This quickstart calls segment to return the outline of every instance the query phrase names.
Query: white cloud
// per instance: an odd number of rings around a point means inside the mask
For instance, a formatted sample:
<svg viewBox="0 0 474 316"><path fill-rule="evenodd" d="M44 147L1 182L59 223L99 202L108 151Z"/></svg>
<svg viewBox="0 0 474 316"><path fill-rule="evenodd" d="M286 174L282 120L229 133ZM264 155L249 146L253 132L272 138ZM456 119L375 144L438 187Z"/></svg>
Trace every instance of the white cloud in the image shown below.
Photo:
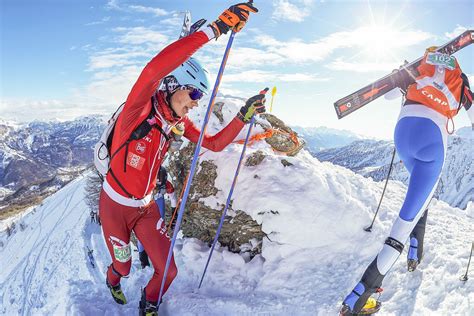
<svg viewBox="0 0 474 316"><path fill-rule="evenodd" d="M145 58L150 57L149 53L142 51L127 51L109 50L105 50L107 51L99 52L90 56L89 60L88 71L93 71L108 68L117 67L121 67L135 64Z"/></svg>
<svg viewBox="0 0 474 316"><path fill-rule="evenodd" d="M421 31L404 31L380 29L365 27L361 27L351 31L336 32L320 39L309 42L305 42L299 39L294 39L283 42L267 35L261 35L256 38L255 42L265 47L267 52L278 54L284 58L285 63L295 63L318 62L328 58L337 50L344 48L353 48L369 50L378 48L387 51L403 48L414 45L433 37L431 34Z"/></svg>
<svg viewBox="0 0 474 316"><path fill-rule="evenodd" d="M71 98L65 99L29 100L31 99L4 99L0 101L0 111L6 114L2 115L2 119L11 120L19 122L29 122L33 120L50 120L53 118L60 120L71 120L83 115L103 115L108 114L112 111L112 107L97 106L97 104L86 105Z"/></svg>
<svg viewBox="0 0 474 316"><path fill-rule="evenodd" d="M166 19L160 20L160 25L166 25L171 26L177 30L182 26L183 22L183 18L178 15L179 14L175 14L171 17Z"/></svg>
<svg viewBox="0 0 474 316"><path fill-rule="evenodd" d="M101 20L88 23L85 24L85 26L91 26L96 25L103 24L109 21L110 21L111 16L107 16L101 19Z"/></svg>
<svg viewBox="0 0 474 316"><path fill-rule="evenodd" d="M273 3L274 11L271 17L276 20L283 21L302 22L306 17L310 15L310 8L314 1L313 0L293 1L293 3L288 0L279 0Z"/></svg>
<svg viewBox="0 0 474 316"><path fill-rule="evenodd" d="M272 81L289 82L317 81L327 81L329 78L323 78L319 77L314 74L294 73L280 73L268 71L260 70L248 70L238 73L226 74L222 81L227 83L236 82L258 82L256 83Z"/></svg>
<svg viewBox="0 0 474 316"><path fill-rule="evenodd" d="M452 39L458 36L465 31L470 29L471 31L474 27L472 25L470 26L462 26L458 24L454 30L450 32L445 32L444 34L448 39Z"/></svg>
<svg viewBox="0 0 474 316"><path fill-rule="evenodd" d="M348 62L341 59L336 59L336 60L325 66L332 70L338 70L348 72L348 71L353 72L357 72L362 73L382 71L389 72L394 69L399 69L400 64L396 62L383 62L385 63L377 62Z"/></svg>
<svg viewBox="0 0 474 316"><path fill-rule="evenodd" d="M127 5L125 4L123 5L119 3L119 0L109 0L107 4L106 3L106 8L110 10L116 10L126 12L127 12L150 13L156 16L163 16L169 14L169 12L163 9L159 8L151 7L147 7L139 5Z"/></svg>
<svg viewBox="0 0 474 316"><path fill-rule="evenodd" d="M129 9L136 12L147 13L151 13L155 15L156 16L163 16L169 14L166 10L160 8L146 7L138 5L132 5L128 6Z"/></svg>
<svg viewBox="0 0 474 316"><path fill-rule="evenodd" d="M165 35L160 32L155 31L151 29L143 27L133 27L129 28L123 27L119 27L114 29L115 33L116 32L124 33L118 38L118 43L125 44L135 45L146 44L154 45L158 44L162 45L168 42L169 40L168 36Z"/></svg>
<svg viewBox="0 0 474 316"><path fill-rule="evenodd" d="M119 10L120 8L120 6L118 2L120 1L117 0L109 0L107 3L106 7L110 9L115 9Z"/></svg>

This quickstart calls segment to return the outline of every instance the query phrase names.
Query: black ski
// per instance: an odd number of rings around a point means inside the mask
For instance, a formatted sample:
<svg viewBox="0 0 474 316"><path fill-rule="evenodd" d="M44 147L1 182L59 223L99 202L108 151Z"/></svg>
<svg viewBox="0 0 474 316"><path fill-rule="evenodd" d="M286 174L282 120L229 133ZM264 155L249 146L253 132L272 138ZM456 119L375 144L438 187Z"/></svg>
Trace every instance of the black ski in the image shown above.
<svg viewBox="0 0 474 316"><path fill-rule="evenodd" d="M397 87L397 79L400 75L397 70L349 95L335 102L334 106L339 119L344 117L355 111L393 89ZM474 30L468 30L457 37L437 49L438 52L452 54L469 45L474 43ZM423 57L421 57L416 60L403 66L400 71L406 71L410 74L412 78L416 77L417 69Z"/></svg>

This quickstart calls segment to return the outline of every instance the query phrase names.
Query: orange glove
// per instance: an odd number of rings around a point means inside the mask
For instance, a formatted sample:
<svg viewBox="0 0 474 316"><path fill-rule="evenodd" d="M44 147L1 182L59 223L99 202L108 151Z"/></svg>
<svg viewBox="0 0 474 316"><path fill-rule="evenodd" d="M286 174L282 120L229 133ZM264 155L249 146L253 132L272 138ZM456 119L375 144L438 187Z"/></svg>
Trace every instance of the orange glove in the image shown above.
<svg viewBox="0 0 474 316"><path fill-rule="evenodd" d="M238 33L244 26L248 19L250 12L255 13L259 12L257 8L253 6L252 2L246 2L237 4L230 7L221 14L217 20L210 24L217 39L221 34L226 34L230 29Z"/></svg>

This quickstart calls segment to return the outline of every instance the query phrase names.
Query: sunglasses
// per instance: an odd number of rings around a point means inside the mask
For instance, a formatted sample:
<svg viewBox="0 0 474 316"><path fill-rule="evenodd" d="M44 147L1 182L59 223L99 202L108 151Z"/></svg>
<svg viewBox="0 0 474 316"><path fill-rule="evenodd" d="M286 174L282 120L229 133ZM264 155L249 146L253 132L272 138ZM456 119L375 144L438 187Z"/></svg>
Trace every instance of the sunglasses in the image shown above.
<svg viewBox="0 0 474 316"><path fill-rule="evenodd" d="M203 92L200 90L192 86L182 86L181 85L180 90L185 90L189 91L189 95L192 100L197 101L195 100L200 100L203 96Z"/></svg>

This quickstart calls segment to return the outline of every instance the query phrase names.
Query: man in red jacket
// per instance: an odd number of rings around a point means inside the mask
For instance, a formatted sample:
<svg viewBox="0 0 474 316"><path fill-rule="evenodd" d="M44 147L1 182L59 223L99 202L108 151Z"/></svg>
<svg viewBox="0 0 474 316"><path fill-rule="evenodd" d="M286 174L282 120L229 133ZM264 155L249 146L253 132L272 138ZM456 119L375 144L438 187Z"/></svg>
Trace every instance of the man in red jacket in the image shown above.
<svg viewBox="0 0 474 316"><path fill-rule="evenodd" d="M203 30L182 38L166 47L146 65L128 96L123 109L116 123L111 149L110 168L105 178L100 196L99 205L104 237L113 262L108 268L106 282L115 301L120 304L126 304L126 299L120 285L121 278L128 275L131 267L130 233L133 230L147 252L155 270L151 279L143 290L140 311L140 315L157 315L159 292L170 242L163 220L151 195L156 184L157 173L171 143L176 129L184 130L183 136L193 142L197 142L200 132L186 116L189 110L195 107L202 95L208 93L210 87L207 70L195 59L189 57L208 41L230 31L240 31L247 20L250 12L259 11L249 3L241 3L231 7L223 12L216 21ZM265 95L259 95L251 98L228 125L214 136L204 135L203 146L214 151L221 151L233 140L254 113L264 111ZM164 288L165 293L177 273L177 269L173 259L170 266Z"/></svg>

